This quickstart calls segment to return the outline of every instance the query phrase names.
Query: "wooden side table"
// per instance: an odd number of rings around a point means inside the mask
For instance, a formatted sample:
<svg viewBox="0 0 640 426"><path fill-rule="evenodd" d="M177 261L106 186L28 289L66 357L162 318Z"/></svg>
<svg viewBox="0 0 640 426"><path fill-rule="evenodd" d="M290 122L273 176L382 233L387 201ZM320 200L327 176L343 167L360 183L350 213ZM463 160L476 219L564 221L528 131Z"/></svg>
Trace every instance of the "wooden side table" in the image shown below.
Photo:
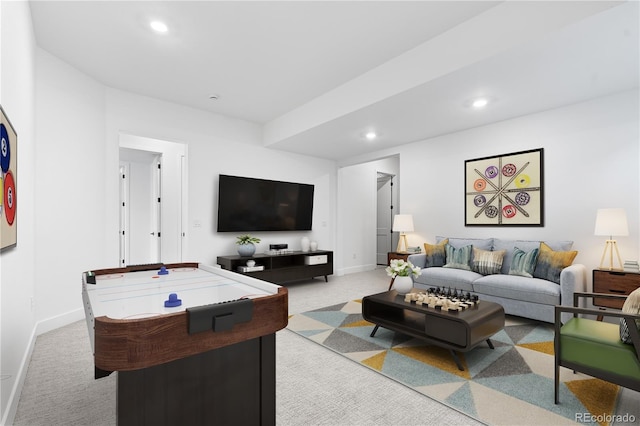
<svg viewBox="0 0 640 426"><path fill-rule="evenodd" d="M401 259L407 262L408 256L415 253L401 252L388 252L388 260L387 264L389 265L391 261L392 260L397 259Z"/></svg>
<svg viewBox="0 0 640 426"><path fill-rule="evenodd" d="M609 270L594 269L592 277L593 287L593 292L597 293L623 295L629 294L640 286L640 272L636 272ZM622 309L624 300L614 300L593 298L593 305L608 308Z"/></svg>

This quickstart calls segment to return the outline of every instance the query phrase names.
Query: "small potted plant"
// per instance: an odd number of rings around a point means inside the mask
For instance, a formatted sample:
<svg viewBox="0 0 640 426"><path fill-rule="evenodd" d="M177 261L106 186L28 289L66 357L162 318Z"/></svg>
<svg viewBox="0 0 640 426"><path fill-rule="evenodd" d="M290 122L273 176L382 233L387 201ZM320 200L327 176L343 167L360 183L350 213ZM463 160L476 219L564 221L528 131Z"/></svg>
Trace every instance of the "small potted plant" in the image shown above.
<svg viewBox="0 0 640 426"><path fill-rule="evenodd" d="M385 270L389 276L390 276L394 279L393 284L393 288L400 294L405 294L411 291L413 287L413 282L411 275L414 277L419 277L421 268L413 265L412 263L401 259L393 259Z"/></svg>
<svg viewBox="0 0 640 426"><path fill-rule="evenodd" d="M238 246L238 251L239 255L243 257L247 257L251 256L255 253L256 249L255 244L259 244L261 240L259 238L253 237L247 234L237 237L236 243Z"/></svg>

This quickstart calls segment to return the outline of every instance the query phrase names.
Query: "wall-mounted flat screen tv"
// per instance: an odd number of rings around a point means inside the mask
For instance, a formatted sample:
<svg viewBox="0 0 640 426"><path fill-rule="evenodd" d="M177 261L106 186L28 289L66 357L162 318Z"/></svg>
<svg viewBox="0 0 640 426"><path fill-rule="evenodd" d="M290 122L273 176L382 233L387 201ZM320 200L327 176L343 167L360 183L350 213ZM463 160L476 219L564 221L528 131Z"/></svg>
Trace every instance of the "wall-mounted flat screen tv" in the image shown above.
<svg viewBox="0 0 640 426"><path fill-rule="evenodd" d="M312 230L314 185L225 175L219 175L217 232L289 231Z"/></svg>

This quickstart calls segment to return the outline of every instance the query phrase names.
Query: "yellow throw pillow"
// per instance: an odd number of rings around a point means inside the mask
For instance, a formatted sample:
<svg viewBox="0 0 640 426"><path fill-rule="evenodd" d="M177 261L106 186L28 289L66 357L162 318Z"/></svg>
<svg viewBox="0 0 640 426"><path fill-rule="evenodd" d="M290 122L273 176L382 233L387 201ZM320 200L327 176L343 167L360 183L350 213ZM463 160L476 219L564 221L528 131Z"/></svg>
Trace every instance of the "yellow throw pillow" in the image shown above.
<svg viewBox="0 0 640 426"><path fill-rule="evenodd" d="M426 256L426 260L425 267L439 267L443 266L446 262L446 258L445 245L449 242L448 238L443 240L439 243L435 245L425 243L424 246Z"/></svg>
<svg viewBox="0 0 640 426"><path fill-rule="evenodd" d="M572 264L578 253L577 251L553 251L545 242L540 242L539 255L533 275L534 277L548 280L559 284L561 271Z"/></svg>

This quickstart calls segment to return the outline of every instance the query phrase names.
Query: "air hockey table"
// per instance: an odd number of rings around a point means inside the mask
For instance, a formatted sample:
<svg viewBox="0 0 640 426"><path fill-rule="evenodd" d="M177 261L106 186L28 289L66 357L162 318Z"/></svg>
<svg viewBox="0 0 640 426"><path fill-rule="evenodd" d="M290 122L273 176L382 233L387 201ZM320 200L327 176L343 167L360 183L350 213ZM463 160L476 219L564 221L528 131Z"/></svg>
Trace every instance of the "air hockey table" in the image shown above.
<svg viewBox="0 0 640 426"><path fill-rule="evenodd" d="M117 392L116 401L117 425L271 425L275 424L275 332L286 327L288 320L288 294L286 288L216 267L195 263L132 266L83 272L82 278L82 296L93 353L96 380L117 371Z"/></svg>

